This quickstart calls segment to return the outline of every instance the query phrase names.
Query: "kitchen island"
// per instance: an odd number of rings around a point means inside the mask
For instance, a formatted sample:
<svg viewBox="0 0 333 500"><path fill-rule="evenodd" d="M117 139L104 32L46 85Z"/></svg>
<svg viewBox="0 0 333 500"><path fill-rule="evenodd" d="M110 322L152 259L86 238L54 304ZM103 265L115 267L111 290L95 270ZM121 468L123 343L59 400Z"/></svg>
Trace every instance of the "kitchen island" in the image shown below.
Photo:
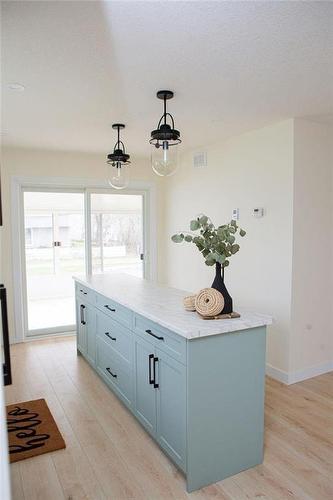
<svg viewBox="0 0 333 500"><path fill-rule="evenodd" d="M84 277L75 277L77 329L77 349L133 414L186 476L188 492L220 480L261 463L263 456L265 355L266 326L272 322L270 316L242 311L240 318L223 320L204 320L197 313L185 311L182 301L188 293L124 274L104 274Z"/></svg>

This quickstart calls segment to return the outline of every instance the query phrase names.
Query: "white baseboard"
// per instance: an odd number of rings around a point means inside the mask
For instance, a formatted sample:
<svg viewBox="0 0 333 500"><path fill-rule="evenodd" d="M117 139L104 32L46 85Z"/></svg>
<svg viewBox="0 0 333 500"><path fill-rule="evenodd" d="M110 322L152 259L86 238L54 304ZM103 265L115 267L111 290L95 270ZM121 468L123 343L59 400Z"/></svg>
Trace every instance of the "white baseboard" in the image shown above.
<svg viewBox="0 0 333 500"><path fill-rule="evenodd" d="M289 374L288 380L288 384L292 384L314 377L333 371L333 360L325 363L318 365L313 366L306 369L293 372Z"/></svg>
<svg viewBox="0 0 333 500"><path fill-rule="evenodd" d="M266 374L272 378L281 382L285 384L288 384L288 372L286 372L280 369L276 368L269 364L266 364Z"/></svg>
<svg viewBox="0 0 333 500"><path fill-rule="evenodd" d="M272 378L281 382L287 385L289 385L321 375L333 371L333 360L325 363L318 365L313 366L306 369L293 372L287 372L279 369L269 364L266 364L266 374Z"/></svg>

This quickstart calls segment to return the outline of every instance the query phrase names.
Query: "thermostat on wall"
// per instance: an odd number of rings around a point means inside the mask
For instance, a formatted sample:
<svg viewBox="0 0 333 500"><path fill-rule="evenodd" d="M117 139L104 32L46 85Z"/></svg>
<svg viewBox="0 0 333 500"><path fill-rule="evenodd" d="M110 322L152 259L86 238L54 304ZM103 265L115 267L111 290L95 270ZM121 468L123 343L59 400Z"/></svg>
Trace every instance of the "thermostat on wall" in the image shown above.
<svg viewBox="0 0 333 500"><path fill-rule="evenodd" d="M232 220L239 220L239 208L235 208L234 210L233 208L232 215Z"/></svg>
<svg viewBox="0 0 333 500"><path fill-rule="evenodd" d="M253 208L252 215L257 218L259 218L263 217L264 213L264 209L262 208Z"/></svg>

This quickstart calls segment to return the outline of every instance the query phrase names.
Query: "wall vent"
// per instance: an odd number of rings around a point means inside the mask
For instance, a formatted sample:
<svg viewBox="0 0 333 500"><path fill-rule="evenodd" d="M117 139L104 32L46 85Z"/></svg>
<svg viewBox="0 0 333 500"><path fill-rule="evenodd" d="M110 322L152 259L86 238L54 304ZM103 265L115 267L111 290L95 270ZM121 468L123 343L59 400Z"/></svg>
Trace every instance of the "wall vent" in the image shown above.
<svg viewBox="0 0 333 500"><path fill-rule="evenodd" d="M206 167L207 165L207 153L205 152L196 152L193 156L193 165L195 168Z"/></svg>

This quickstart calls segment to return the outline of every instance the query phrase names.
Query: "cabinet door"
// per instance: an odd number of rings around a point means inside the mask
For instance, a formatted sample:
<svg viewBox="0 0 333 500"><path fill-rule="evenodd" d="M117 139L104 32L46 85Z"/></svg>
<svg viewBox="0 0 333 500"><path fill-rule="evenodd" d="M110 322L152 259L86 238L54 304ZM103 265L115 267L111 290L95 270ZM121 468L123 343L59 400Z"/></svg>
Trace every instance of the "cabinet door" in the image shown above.
<svg viewBox="0 0 333 500"><path fill-rule="evenodd" d="M96 315L95 308L85 303L86 307L84 311L85 312L86 330L86 343L87 347L86 352L86 356L89 362L93 365L95 365L96 359Z"/></svg>
<svg viewBox="0 0 333 500"><path fill-rule="evenodd" d="M147 430L154 435L156 434L156 390L152 382L152 376L154 352L154 347L149 343L137 336L136 335L135 344L135 412L138 418Z"/></svg>
<svg viewBox="0 0 333 500"><path fill-rule="evenodd" d="M81 353L85 355L87 350L87 340L86 317L86 304L78 300L77 299L76 305L77 327L77 348Z"/></svg>
<svg viewBox="0 0 333 500"><path fill-rule="evenodd" d="M186 470L186 367L169 356L157 348L155 358L158 388L156 393L157 415L157 438L160 445L170 456L181 469Z"/></svg>

